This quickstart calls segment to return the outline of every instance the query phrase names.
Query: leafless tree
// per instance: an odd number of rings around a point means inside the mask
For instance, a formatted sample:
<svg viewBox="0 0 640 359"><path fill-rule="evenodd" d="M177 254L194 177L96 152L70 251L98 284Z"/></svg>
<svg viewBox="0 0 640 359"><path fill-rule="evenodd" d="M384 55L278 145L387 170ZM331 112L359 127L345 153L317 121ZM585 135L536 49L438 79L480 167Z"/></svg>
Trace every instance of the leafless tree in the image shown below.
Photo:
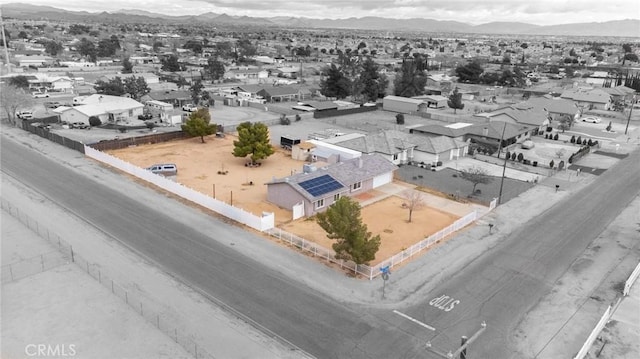
<svg viewBox="0 0 640 359"><path fill-rule="evenodd" d="M409 189L404 192L404 197L406 201L404 204L405 208L409 209L409 217L408 222L411 223L412 219L412 214L414 210L418 210L425 205L424 197L421 195L420 191L416 190Z"/></svg>
<svg viewBox="0 0 640 359"><path fill-rule="evenodd" d="M21 88L6 84L2 84L0 88L0 103L2 108L5 112L8 120L12 125L16 125L16 111L23 109L29 109L33 104L33 98Z"/></svg>

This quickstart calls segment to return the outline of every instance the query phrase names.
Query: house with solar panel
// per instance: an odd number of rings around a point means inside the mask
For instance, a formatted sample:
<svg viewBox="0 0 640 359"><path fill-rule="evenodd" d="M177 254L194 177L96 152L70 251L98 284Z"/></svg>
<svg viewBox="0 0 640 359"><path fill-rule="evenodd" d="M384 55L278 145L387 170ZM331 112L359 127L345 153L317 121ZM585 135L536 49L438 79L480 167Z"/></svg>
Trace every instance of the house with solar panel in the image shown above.
<svg viewBox="0 0 640 359"><path fill-rule="evenodd" d="M332 164L318 169L312 165L305 165L302 172L284 178L274 179L267 183L267 200L272 203L282 208L292 210L294 219L304 216L311 216L318 212L322 212L341 197L357 195L392 182L394 172L398 167L383 157L377 154L364 154L359 157Z"/></svg>

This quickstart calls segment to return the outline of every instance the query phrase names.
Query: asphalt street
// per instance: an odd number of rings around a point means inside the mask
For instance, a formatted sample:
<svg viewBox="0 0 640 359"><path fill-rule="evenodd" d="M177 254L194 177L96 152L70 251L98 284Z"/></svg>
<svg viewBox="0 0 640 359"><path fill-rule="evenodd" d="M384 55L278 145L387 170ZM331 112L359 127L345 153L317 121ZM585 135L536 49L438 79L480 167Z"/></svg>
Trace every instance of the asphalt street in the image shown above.
<svg viewBox="0 0 640 359"><path fill-rule="evenodd" d="M453 351L461 344L461 336L471 337L479 328L482 321L486 321L487 327L470 349L479 358L509 358L513 356L508 339L516 326L526 313L545 295L549 293L555 283L567 270L573 262L605 228L640 192L640 152L636 151L627 158L603 174L594 182L575 195L559 203L530 222L526 223L505 242L466 266L463 271L452 277L421 304L404 310L406 314L432 327L435 331L423 329L424 337L432 342L432 348L441 352ZM412 323L406 323L404 327L409 328Z"/></svg>
<svg viewBox="0 0 640 359"><path fill-rule="evenodd" d="M202 233L121 191L101 185L94 180L10 140L2 140L2 171L34 189L103 231L168 272L196 288L213 300L228 306L260 325L266 331L287 341L319 358L421 358L438 357L425 350L424 342L431 339L432 349L444 352L456 348L462 335L471 336L484 320L488 327L471 346L469 351L481 358L509 358L512 354L509 342L511 331L523 317L549 290L575 259L640 191L640 152L633 153L576 195L555 206L521 228L500 245L477 259L436 289L418 305L398 309L435 329L420 326L390 311L342 303L292 281L261 263L239 253L224 243L239 236L259 238L215 219L216 233Z"/></svg>
<svg viewBox="0 0 640 359"><path fill-rule="evenodd" d="M141 255L198 290L214 301L230 307L258 324L261 329L290 343L319 358L346 358L397 357L398 352L391 343L399 343L405 352L401 357L413 357L410 337L403 333L384 326L375 317L353 311L348 306L285 278L275 271L221 243L232 241L241 233L237 228L212 218L218 225L215 233L205 234L115 189L104 186L10 140L3 140L1 144L2 154L2 172L19 180L108 234ZM223 241L213 240L210 236L219 238Z"/></svg>

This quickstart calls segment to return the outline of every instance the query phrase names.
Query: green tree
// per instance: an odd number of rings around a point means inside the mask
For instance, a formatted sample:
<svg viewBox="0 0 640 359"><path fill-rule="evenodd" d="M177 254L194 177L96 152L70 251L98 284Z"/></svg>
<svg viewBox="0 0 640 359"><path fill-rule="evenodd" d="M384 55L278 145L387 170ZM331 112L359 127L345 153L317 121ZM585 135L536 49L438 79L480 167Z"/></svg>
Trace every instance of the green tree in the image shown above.
<svg viewBox="0 0 640 359"><path fill-rule="evenodd" d="M145 79L141 77L132 76L127 78L123 81L124 89L125 93L128 93L134 99L138 101L142 98L141 97L150 92L150 89Z"/></svg>
<svg viewBox="0 0 640 359"><path fill-rule="evenodd" d="M196 80L190 87L190 91L192 102L196 105L200 103L201 95L202 91L204 87L201 81L200 80Z"/></svg>
<svg viewBox="0 0 640 359"><path fill-rule="evenodd" d="M487 184L492 183L493 179L488 173L485 169L478 167L473 167L461 170L459 176L464 180L472 183L473 185L472 193L475 193L476 187L479 184Z"/></svg>
<svg viewBox="0 0 640 359"><path fill-rule="evenodd" d="M397 72L394 81L394 93L396 96L411 97L424 94L424 89L427 82L427 77L425 71L421 70L422 66L420 61L416 61L416 59L409 58L403 60L403 62L399 72Z"/></svg>
<svg viewBox="0 0 640 359"><path fill-rule="evenodd" d="M351 82L342 72L339 68L333 64L323 70L323 77L320 84L321 92L325 97L334 97L340 99L345 98L350 95Z"/></svg>
<svg viewBox="0 0 640 359"><path fill-rule="evenodd" d="M96 49L96 53L98 57L111 57L115 55L116 51L114 44L111 40L112 39L105 38L100 40L99 41Z"/></svg>
<svg viewBox="0 0 640 359"><path fill-rule="evenodd" d="M63 46L60 42L52 41L48 41L44 44L45 48L45 52L53 56L55 56L63 50Z"/></svg>
<svg viewBox="0 0 640 359"><path fill-rule="evenodd" d="M564 133L565 131L570 129L574 123L574 119L573 116L568 115L564 115L559 119L558 128Z"/></svg>
<svg viewBox="0 0 640 359"><path fill-rule="evenodd" d="M219 80L224 77L225 69L224 63L221 61L219 61L217 56L215 57L213 56L208 58L207 64L204 68L206 74L209 75L212 80Z"/></svg>
<svg viewBox="0 0 640 359"><path fill-rule="evenodd" d="M24 90L28 91L29 89L29 82L27 77L23 75L18 75L20 76L14 76L9 79L9 84L18 88L24 89Z"/></svg>
<svg viewBox="0 0 640 359"><path fill-rule="evenodd" d="M455 70L457 77L460 82L474 83L478 83L482 74L484 71L479 61L473 61L465 65L459 65Z"/></svg>
<svg viewBox="0 0 640 359"><path fill-rule="evenodd" d="M201 142L205 144L204 136L215 134L217 130L216 124L210 124L211 119L210 115L209 110L205 108L201 108L194 112L192 112L187 120L181 127L182 131L193 137L199 136L201 138Z"/></svg>
<svg viewBox="0 0 640 359"><path fill-rule="evenodd" d="M463 94L459 93L457 86L449 96L448 103L449 107L454 109L454 114L456 113L457 109L463 109L464 105L462 101L462 95Z"/></svg>
<svg viewBox="0 0 640 359"><path fill-rule="evenodd" d="M95 62L97 57L97 51L95 46L93 42L85 38L82 38L78 44L76 45L76 49L81 56L84 56L88 58L91 62Z"/></svg>
<svg viewBox="0 0 640 359"><path fill-rule="evenodd" d="M108 82L101 80L96 81L94 88L98 94L102 94L114 96L123 96L126 92L124 84L120 77L116 77Z"/></svg>
<svg viewBox="0 0 640 359"><path fill-rule="evenodd" d="M128 56L124 58L123 57L122 63L123 67L122 72L124 74L129 74L133 72L133 65L131 62L129 57Z"/></svg>
<svg viewBox="0 0 640 359"><path fill-rule="evenodd" d="M326 211L317 214L317 222L327 233L327 237L336 241L332 246L336 254L336 259L350 260L358 264L365 264L375 259L375 255L379 249L381 243L381 239L379 235L374 236L367 230L367 226L362 222L360 205L355 201L346 196L341 198L330 206Z"/></svg>
<svg viewBox="0 0 640 359"><path fill-rule="evenodd" d="M178 57L176 55L172 54L170 55L161 59L162 70L170 72L177 72L181 70L182 68L178 61Z"/></svg>
<svg viewBox="0 0 640 359"><path fill-rule="evenodd" d="M233 155L236 157L245 157L250 154L251 156L251 164L253 165L258 161L266 158L273 154L274 152L269 140L269 130L267 126L261 123L243 122L237 126L238 140L234 142L234 146Z"/></svg>
<svg viewBox="0 0 640 359"><path fill-rule="evenodd" d="M380 74L378 65L369 57L362 64L362 70L357 81L362 85L357 87L360 88L365 101L369 101L374 102L378 99L384 97L386 89L388 85L388 80L384 74Z"/></svg>

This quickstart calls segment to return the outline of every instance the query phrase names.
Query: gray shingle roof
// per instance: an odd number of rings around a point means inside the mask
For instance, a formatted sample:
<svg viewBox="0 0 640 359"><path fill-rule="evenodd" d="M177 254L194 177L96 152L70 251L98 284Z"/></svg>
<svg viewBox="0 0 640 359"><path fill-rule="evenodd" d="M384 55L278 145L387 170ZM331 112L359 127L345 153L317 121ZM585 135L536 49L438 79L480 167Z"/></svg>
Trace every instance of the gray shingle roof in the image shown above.
<svg viewBox="0 0 640 359"><path fill-rule="evenodd" d="M318 169L314 172L308 173L300 173L283 178L273 180L266 184L286 183L288 184L307 199L312 201L316 198L310 194L299 185L299 183L328 174L345 187L319 196L321 198L325 198L344 191L352 185L352 184L370 179L388 172L395 171L398 167L379 155L375 154L363 154L361 157L342 162L337 163Z"/></svg>

